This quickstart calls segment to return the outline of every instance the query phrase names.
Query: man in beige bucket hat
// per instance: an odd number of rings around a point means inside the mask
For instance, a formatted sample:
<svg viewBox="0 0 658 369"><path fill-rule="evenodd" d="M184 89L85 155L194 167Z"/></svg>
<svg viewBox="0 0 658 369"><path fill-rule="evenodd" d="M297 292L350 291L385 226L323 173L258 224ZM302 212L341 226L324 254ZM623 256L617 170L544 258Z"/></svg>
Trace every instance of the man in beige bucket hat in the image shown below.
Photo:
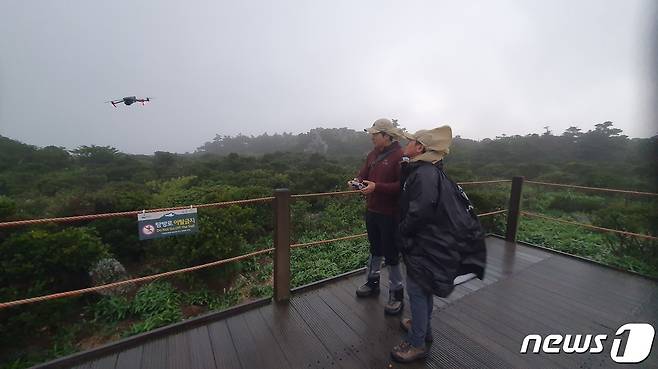
<svg viewBox="0 0 658 369"><path fill-rule="evenodd" d="M478 278L483 279L486 260L486 249L484 243L484 232L470 202L462 189L449 179L443 170L443 159L450 151L452 132L448 125L428 130L421 130L413 134L403 133L409 141L404 150L404 154L409 160L402 165L400 181L402 185L400 204L399 242L406 267L406 283L411 315L411 319L401 319L401 327L407 331L406 338L390 352L395 361L409 362L426 358L430 349L426 346L433 341L431 318L433 307L433 295L446 298L454 288L454 279L459 275L474 273Z"/></svg>
<svg viewBox="0 0 658 369"><path fill-rule="evenodd" d="M359 189L367 198L366 225L370 247L370 256L368 261L366 283L356 290L356 296L363 297L376 295L379 291L380 274L381 264L384 259L389 269L389 299L384 309L385 313L393 315L401 313L404 299L403 279L399 263L399 249L396 240L396 233L398 221L398 210L400 186L400 163L402 156L402 150L398 142L401 132L390 119L383 118L375 121L372 126L363 131L370 133L374 148L368 155L363 166L354 180L347 183Z"/></svg>
<svg viewBox="0 0 658 369"><path fill-rule="evenodd" d="M443 159L449 152L449 148L452 142L452 132L450 127L446 125L429 130L420 130L413 134L406 132L401 132L401 135L409 141L404 150L404 154L412 161L425 161L435 163Z"/></svg>

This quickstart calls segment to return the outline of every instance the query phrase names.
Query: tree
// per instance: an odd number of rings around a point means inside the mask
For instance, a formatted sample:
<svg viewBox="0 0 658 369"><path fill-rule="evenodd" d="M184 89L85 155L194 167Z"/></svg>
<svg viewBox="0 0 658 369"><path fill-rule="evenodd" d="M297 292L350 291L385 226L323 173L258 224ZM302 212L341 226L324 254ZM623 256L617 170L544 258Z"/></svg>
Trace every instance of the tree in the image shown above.
<svg viewBox="0 0 658 369"><path fill-rule="evenodd" d="M176 155L168 152L160 151L155 151L153 159L153 166L156 173L159 178L163 178L169 171L176 168L173 168L176 163L177 159Z"/></svg>
<svg viewBox="0 0 658 369"><path fill-rule="evenodd" d="M83 145L76 149L70 152L83 163L86 164L99 165L108 164L117 159L120 153L117 149L109 146L98 146L94 145L90 146Z"/></svg>
<svg viewBox="0 0 658 369"><path fill-rule="evenodd" d="M595 125L595 133L598 133L603 136L607 138L614 137L628 137L626 136L620 136L619 134L623 132L621 129L616 128L612 128L613 124L611 121L606 121L606 122L598 124Z"/></svg>
<svg viewBox="0 0 658 369"><path fill-rule="evenodd" d="M572 142L575 142L575 139L579 138L582 134L581 129L574 126L572 126L565 130L565 132L561 135L564 137L568 138L573 139Z"/></svg>

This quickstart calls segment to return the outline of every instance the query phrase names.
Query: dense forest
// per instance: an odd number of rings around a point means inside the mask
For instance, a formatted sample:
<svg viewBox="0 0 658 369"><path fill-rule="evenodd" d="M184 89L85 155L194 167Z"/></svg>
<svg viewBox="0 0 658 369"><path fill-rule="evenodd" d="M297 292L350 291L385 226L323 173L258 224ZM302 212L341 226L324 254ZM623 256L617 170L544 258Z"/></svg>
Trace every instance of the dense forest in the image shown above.
<svg viewBox="0 0 658 369"><path fill-rule="evenodd" d="M346 180L354 176L371 146L368 135L354 130L317 128L301 135L217 136L190 154L156 152L152 155L129 155L107 146L83 146L71 151L55 146L37 147L0 136L0 222L16 220L194 205L271 195L274 188L288 187L293 194L344 190ZM266 204L199 209L199 233L190 235L139 242L135 218L115 218L63 224L46 224L0 229L0 301L9 301L191 266L272 246L272 207ZM100 295L86 295L0 310L0 367L21 368L241 302L271 295L272 257L265 255L228 265ZM522 136L505 136L477 141L456 137L445 170L456 181L508 179L516 175L547 182L658 192L658 137L630 139L607 121L584 132L575 126L556 136L550 131ZM527 210L568 220L658 236L658 210L656 198L541 187L526 183L522 207ZM579 227L523 217L518 238L646 275L658 276L658 245L654 242L594 232ZM292 202L293 242L303 242L364 233L362 197L356 195ZM363 266L367 257L367 241L362 239L291 251L292 285L299 286ZM479 213L506 208L510 184L465 186ZM505 215L481 219L489 232L504 233Z"/></svg>

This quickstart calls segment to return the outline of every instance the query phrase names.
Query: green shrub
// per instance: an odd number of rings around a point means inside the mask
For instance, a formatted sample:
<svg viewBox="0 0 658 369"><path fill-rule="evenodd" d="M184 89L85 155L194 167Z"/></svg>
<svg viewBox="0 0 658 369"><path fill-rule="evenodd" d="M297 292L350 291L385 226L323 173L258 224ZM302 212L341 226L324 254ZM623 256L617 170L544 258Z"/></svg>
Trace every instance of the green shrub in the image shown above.
<svg viewBox="0 0 658 369"><path fill-rule="evenodd" d="M493 211L500 209L504 209L507 205L510 191L504 188L496 189L473 188L465 187L465 190L477 213L481 213Z"/></svg>
<svg viewBox="0 0 658 369"><path fill-rule="evenodd" d="M35 230L24 233L18 233L11 236L0 245L0 268L3 272L0 277L0 296L7 296L7 287L23 287L30 290L29 295L58 291L86 286L89 279L87 273L90 267L99 260L109 256L109 247L102 242L94 230L85 228L67 228L58 232L49 232L42 230Z"/></svg>
<svg viewBox="0 0 658 369"><path fill-rule="evenodd" d="M330 277L365 266L369 253L369 246L366 238L354 240L337 242L320 246L295 249L291 251L291 286L296 287L307 284L326 278ZM329 238L326 234L308 234L299 241L305 242Z"/></svg>
<svg viewBox="0 0 658 369"><path fill-rule="evenodd" d="M591 196L567 192L554 195L548 206L551 209L569 212L591 212L599 209L605 206L605 199L597 196Z"/></svg>
<svg viewBox="0 0 658 369"><path fill-rule="evenodd" d="M134 324L130 329L129 334L135 334L144 332L158 327L176 322L182 319L181 308L180 310L181 295L168 282L155 282L141 287L135 296L131 308L131 312L136 316L140 318L141 322Z"/></svg>
<svg viewBox="0 0 658 369"><path fill-rule="evenodd" d="M131 312L131 304L124 296L105 296L93 305L92 304L91 310L94 317L93 321L118 322L128 317Z"/></svg>
<svg viewBox="0 0 658 369"><path fill-rule="evenodd" d="M16 211L16 202L8 197L0 195L0 220L3 220L8 219L14 215Z"/></svg>
<svg viewBox="0 0 658 369"><path fill-rule="evenodd" d="M168 282L155 282L141 287L135 296L132 306L132 312L138 316L142 317L146 317L179 310L179 306L181 299L180 295Z"/></svg>
<svg viewBox="0 0 658 369"><path fill-rule="evenodd" d="M614 229L636 233L656 236L658 233L658 207L653 202L643 203L633 203L629 204L619 201L612 204L608 207L595 212L594 217L595 224L606 228ZM656 266L656 270L658 270L658 242L650 240L618 234L606 234L606 241L612 249L614 254L622 258L634 257Z"/></svg>
<svg viewBox="0 0 658 369"><path fill-rule="evenodd" d="M240 288L242 286L235 286L235 288L228 289L226 292L213 299L209 304L209 309L217 311L226 309L235 305L239 303L241 299Z"/></svg>
<svg viewBox="0 0 658 369"><path fill-rule="evenodd" d="M253 208L233 206L228 208L210 209L204 209L198 216L199 232L192 235L155 240L146 249L151 256L166 260L168 264L167 268L177 268L200 264L227 258L241 254L245 248L247 235L252 232L255 226L252 222L251 217L253 213ZM237 264L230 264L202 272L202 274L211 274L217 276L226 276L235 270Z"/></svg>

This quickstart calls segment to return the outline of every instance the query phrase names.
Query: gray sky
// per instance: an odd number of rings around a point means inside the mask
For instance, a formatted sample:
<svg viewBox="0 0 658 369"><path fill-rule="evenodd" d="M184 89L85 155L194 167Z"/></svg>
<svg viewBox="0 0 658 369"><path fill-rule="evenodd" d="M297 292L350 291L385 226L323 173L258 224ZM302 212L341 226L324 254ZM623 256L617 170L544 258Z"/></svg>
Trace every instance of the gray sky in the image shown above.
<svg viewBox="0 0 658 369"><path fill-rule="evenodd" d="M654 0L614 0L418 1L221 1L65 1L5 0L0 3L0 134L37 146L109 145L130 153L151 153L156 150L191 152L216 135L304 132L315 127L338 127L363 128L379 117L395 117L411 131L450 123L456 136L478 139L500 135L540 133L547 124L556 135L573 124L585 130L608 119L633 138L656 135L655 90L653 27L657 13ZM113 107L103 101L133 95L154 97L152 104Z"/></svg>

